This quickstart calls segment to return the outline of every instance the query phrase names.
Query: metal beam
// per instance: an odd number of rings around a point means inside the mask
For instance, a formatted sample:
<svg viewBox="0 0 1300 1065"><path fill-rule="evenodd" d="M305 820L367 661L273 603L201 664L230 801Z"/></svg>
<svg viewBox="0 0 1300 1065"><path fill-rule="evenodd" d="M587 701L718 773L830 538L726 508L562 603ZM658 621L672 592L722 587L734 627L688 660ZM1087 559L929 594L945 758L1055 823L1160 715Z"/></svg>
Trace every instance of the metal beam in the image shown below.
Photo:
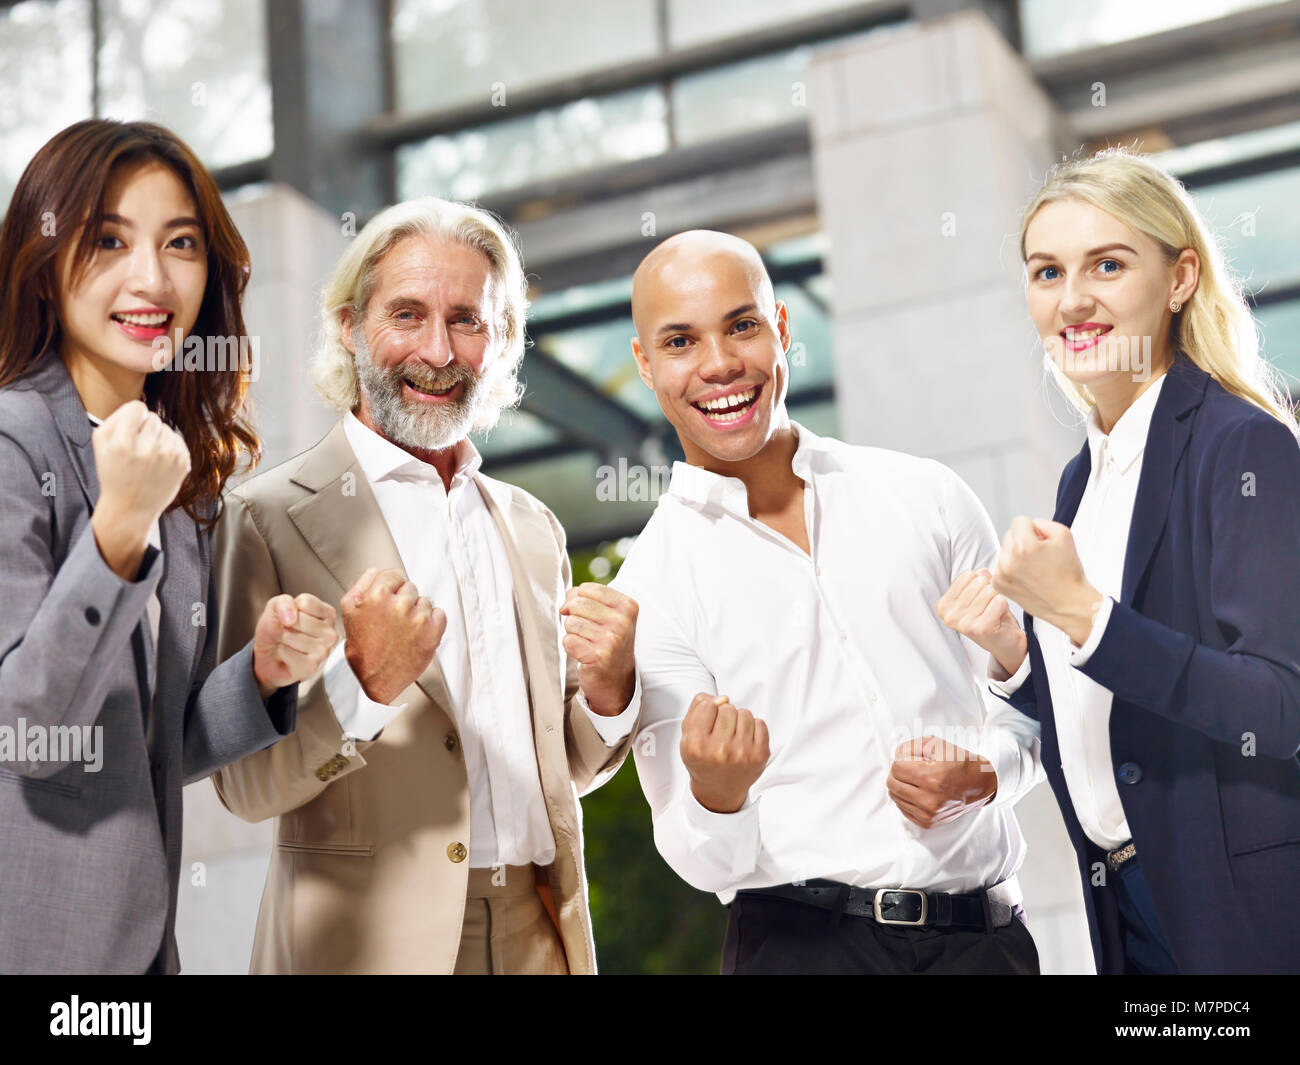
<svg viewBox="0 0 1300 1065"><path fill-rule="evenodd" d="M274 148L267 166L267 179L287 183L332 213L368 214L385 205L393 194L392 159L387 153L368 152L359 132L367 120L391 105L387 67L389 51L389 5L371 0L334 0L326 5L303 0L266 0L268 63L272 97Z"/></svg>
<svg viewBox="0 0 1300 1065"><path fill-rule="evenodd" d="M650 423L607 395L588 380L544 353L535 350L525 358L520 375L526 385L526 392L520 405L523 410L556 427L583 447L595 450L604 455L640 455L647 441L656 434Z"/></svg>

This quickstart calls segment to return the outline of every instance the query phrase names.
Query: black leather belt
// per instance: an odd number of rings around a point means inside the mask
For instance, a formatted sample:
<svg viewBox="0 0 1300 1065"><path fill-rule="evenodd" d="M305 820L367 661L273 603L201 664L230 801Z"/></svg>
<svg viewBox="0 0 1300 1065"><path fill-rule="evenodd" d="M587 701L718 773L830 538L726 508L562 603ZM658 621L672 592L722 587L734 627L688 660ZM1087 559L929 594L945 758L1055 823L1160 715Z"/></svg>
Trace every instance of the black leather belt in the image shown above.
<svg viewBox="0 0 1300 1065"><path fill-rule="evenodd" d="M738 895L773 897L796 902L834 913L870 918L880 924L985 931L1008 925L1014 918L1013 908L1007 902L991 898L986 890L968 894L931 893L916 889L894 888L860 888L826 880L811 880L801 885L791 884L737 891Z"/></svg>

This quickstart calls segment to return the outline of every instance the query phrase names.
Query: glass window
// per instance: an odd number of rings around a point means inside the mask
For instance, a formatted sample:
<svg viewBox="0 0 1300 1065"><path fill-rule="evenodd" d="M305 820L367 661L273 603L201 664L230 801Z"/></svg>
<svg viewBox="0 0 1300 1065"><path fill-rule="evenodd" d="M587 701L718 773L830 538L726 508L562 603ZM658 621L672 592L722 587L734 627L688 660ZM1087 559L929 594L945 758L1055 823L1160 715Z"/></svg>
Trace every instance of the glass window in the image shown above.
<svg viewBox="0 0 1300 1065"><path fill-rule="evenodd" d="M485 459L500 459L505 456L560 441L560 432L523 410L514 409L503 412L497 425L488 434L477 434L474 443ZM526 353L522 374L526 378L528 357Z"/></svg>
<svg viewBox="0 0 1300 1065"><path fill-rule="evenodd" d="M1283 375L1286 384L1295 399L1300 400L1300 298L1261 308L1255 312L1262 340L1261 352Z"/></svg>
<svg viewBox="0 0 1300 1065"><path fill-rule="evenodd" d="M1266 155L1300 147L1300 121L1187 145L1152 154L1152 158L1173 173L1180 175L1208 168L1240 163Z"/></svg>
<svg viewBox="0 0 1300 1065"><path fill-rule="evenodd" d="M100 111L105 117L152 120L168 126L184 139L209 167L220 167L266 157L272 150L271 95L268 77L264 0L225 0L220 4L196 4L174 0L100 0Z"/></svg>
<svg viewBox="0 0 1300 1065"><path fill-rule="evenodd" d="M1264 6L1269 0L1181 0L1177 3L1134 3L1130 0L1095 0L1083 4L1076 0L1020 0L1020 18L1024 54L1032 59L1056 55L1150 35L1171 29L1210 20L1251 8Z"/></svg>
<svg viewBox="0 0 1300 1065"><path fill-rule="evenodd" d="M685 145L742 134L750 130L808 119L807 74L811 49L806 47L708 70L676 79L672 95L674 129L678 143Z"/></svg>
<svg viewBox="0 0 1300 1065"><path fill-rule="evenodd" d="M0 155L0 212L5 211L22 171L42 145L61 129L92 114L92 40L89 0L59 0L50 3L31 0L0 10L0 85L4 86L0 101L0 140L5 146Z"/></svg>
<svg viewBox="0 0 1300 1065"><path fill-rule="evenodd" d="M1206 218L1215 226L1233 269L1242 277L1248 290L1257 293L1272 284L1300 281L1300 263L1295 252L1300 246L1300 213L1295 209L1300 200L1300 167L1294 167L1200 188L1193 191L1193 197Z"/></svg>
<svg viewBox="0 0 1300 1065"><path fill-rule="evenodd" d="M659 154L668 147L664 96L658 87L648 87L603 97L583 99L558 107L405 146L397 151L399 197L404 198L435 194L457 199L470 199L598 167Z"/></svg>
<svg viewBox="0 0 1300 1065"><path fill-rule="evenodd" d="M588 0L535 0L527 5L515 0L395 0L392 25L396 107L402 111L434 109L476 101L491 103L498 87L504 87L506 107L514 90L654 56L658 52L657 0L620 0L616 3L592 3Z"/></svg>

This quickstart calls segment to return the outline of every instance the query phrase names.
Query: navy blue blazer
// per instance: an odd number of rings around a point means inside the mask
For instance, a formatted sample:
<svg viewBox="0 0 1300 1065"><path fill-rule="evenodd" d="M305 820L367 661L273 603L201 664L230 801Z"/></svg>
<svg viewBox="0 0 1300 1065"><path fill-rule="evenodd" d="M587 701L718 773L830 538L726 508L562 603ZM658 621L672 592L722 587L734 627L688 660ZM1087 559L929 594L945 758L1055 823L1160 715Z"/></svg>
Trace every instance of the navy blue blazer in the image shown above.
<svg viewBox="0 0 1300 1065"><path fill-rule="evenodd" d="M1124 810L1156 910L1181 973L1300 972L1300 556L1300 442L1282 423L1226 390L1180 353L1162 386L1150 424L1126 552L1121 593L1100 643L1081 671L1115 694L1109 727L1113 763ZM1123 973L1124 957L1114 896L1099 885L1110 870L1079 824L1064 779L1043 655L1026 614L1031 677L1009 701L1042 725L1042 760L1077 855L1098 972ZM1086 443L1060 478L1055 521L1072 524L1090 475L1090 450Z"/></svg>

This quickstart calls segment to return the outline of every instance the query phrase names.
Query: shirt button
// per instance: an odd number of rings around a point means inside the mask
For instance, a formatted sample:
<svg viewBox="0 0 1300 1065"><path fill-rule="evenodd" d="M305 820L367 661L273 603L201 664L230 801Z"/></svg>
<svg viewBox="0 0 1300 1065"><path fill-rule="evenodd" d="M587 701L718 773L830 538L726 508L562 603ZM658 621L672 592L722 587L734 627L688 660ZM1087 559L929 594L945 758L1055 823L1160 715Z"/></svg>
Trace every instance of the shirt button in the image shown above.
<svg viewBox="0 0 1300 1065"><path fill-rule="evenodd" d="M1138 783L1142 778L1142 770L1139 764L1132 762L1126 762L1119 767L1117 773L1117 778L1121 783L1130 785Z"/></svg>
<svg viewBox="0 0 1300 1065"><path fill-rule="evenodd" d="M458 741L456 734L453 732L449 732L445 738L444 743L447 750L453 752L457 749Z"/></svg>
<svg viewBox="0 0 1300 1065"><path fill-rule="evenodd" d="M460 863L467 857L467 848L460 842L454 842L447 847L447 854L449 859L454 863Z"/></svg>
<svg viewBox="0 0 1300 1065"><path fill-rule="evenodd" d="M93 606L88 606L85 610L84 615L87 622L92 625L98 625L101 619L100 612Z"/></svg>

